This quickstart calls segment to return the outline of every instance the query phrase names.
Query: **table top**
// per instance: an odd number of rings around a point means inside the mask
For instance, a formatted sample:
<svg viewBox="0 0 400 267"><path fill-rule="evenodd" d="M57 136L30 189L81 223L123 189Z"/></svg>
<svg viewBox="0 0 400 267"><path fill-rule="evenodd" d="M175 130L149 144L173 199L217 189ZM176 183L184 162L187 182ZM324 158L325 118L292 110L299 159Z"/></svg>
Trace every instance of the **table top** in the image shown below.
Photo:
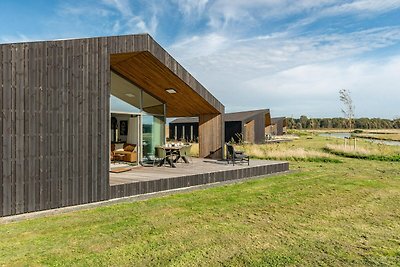
<svg viewBox="0 0 400 267"><path fill-rule="evenodd" d="M182 148L184 146L157 146L162 148L165 149L166 149L169 150L167 149L172 150L178 150Z"/></svg>

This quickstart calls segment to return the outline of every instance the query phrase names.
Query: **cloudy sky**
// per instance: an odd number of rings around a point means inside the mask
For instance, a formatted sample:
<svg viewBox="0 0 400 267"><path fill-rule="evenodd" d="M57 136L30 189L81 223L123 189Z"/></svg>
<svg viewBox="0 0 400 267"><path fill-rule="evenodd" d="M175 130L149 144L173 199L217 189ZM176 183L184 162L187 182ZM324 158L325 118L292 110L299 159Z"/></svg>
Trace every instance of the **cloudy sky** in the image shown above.
<svg viewBox="0 0 400 267"><path fill-rule="evenodd" d="M273 116L297 116L326 117L341 116L338 91L343 88L350 90L355 104L357 117L381 117L390 118L400 117L400 0L221 0L65 0L61 1L47 0L0 0L0 43L22 41L71 38L140 33L148 32L225 105L228 112L260 108L270 108Z"/></svg>

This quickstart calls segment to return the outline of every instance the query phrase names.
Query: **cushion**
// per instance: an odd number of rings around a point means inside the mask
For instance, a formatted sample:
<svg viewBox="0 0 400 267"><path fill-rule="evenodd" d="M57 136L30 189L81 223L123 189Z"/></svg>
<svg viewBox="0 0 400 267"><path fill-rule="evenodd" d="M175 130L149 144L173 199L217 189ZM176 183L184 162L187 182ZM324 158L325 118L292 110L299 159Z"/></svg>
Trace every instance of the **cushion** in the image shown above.
<svg viewBox="0 0 400 267"><path fill-rule="evenodd" d="M125 145L124 151L129 151L130 152L134 151L135 147L134 145L127 145L126 147Z"/></svg>
<svg viewBox="0 0 400 267"><path fill-rule="evenodd" d="M115 151L115 154L120 155L129 155L132 153L128 151Z"/></svg>
<svg viewBox="0 0 400 267"><path fill-rule="evenodd" d="M123 149L123 143L118 143L116 144L115 145L115 150Z"/></svg>

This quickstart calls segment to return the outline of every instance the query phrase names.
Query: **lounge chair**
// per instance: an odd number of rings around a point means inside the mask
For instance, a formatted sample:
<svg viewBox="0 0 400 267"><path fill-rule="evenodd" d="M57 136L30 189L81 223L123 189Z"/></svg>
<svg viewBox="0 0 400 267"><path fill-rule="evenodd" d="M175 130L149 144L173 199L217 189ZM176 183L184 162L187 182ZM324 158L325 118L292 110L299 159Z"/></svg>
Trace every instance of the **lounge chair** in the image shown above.
<svg viewBox="0 0 400 267"><path fill-rule="evenodd" d="M227 151L227 157L228 165L231 160L234 166L236 161L237 162L241 163L244 161L248 163L249 166L250 157L247 155L242 151L235 151L234 147L230 144L226 143Z"/></svg>

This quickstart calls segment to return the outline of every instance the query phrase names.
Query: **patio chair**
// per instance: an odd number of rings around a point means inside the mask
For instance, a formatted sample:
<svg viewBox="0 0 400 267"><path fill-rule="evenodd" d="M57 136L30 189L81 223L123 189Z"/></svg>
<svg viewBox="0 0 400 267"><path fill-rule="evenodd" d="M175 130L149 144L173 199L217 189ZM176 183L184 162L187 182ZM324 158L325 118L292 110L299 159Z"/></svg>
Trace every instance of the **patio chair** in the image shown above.
<svg viewBox="0 0 400 267"><path fill-rule="evenodd" d="M179 151L179 155L182 160L186 163L189 163L190 159L190 152L192 145L190 144L186 145L184 145Z"/></svg>
<svg viewBox="0 0 400 267"><path fill-rule="evenodd" d="M242 151L235 151L234 147L230 144L226 143L227 151L227 157L228 165L231 160L234 166L236 161L241 163L244 161L248 163L249 166L250 157L247 155Z"/></svg>
<svg viewBox="0 0 400 267"><path fill-rule="evenodd" d="M163 147L155 147L155 158L153 162L153 166L154 166L156 161L158 162L158 166L162 166L163 165L167 162L171 167L175 167L171 159L172 155L168 153L167 152Z"/></svg>

